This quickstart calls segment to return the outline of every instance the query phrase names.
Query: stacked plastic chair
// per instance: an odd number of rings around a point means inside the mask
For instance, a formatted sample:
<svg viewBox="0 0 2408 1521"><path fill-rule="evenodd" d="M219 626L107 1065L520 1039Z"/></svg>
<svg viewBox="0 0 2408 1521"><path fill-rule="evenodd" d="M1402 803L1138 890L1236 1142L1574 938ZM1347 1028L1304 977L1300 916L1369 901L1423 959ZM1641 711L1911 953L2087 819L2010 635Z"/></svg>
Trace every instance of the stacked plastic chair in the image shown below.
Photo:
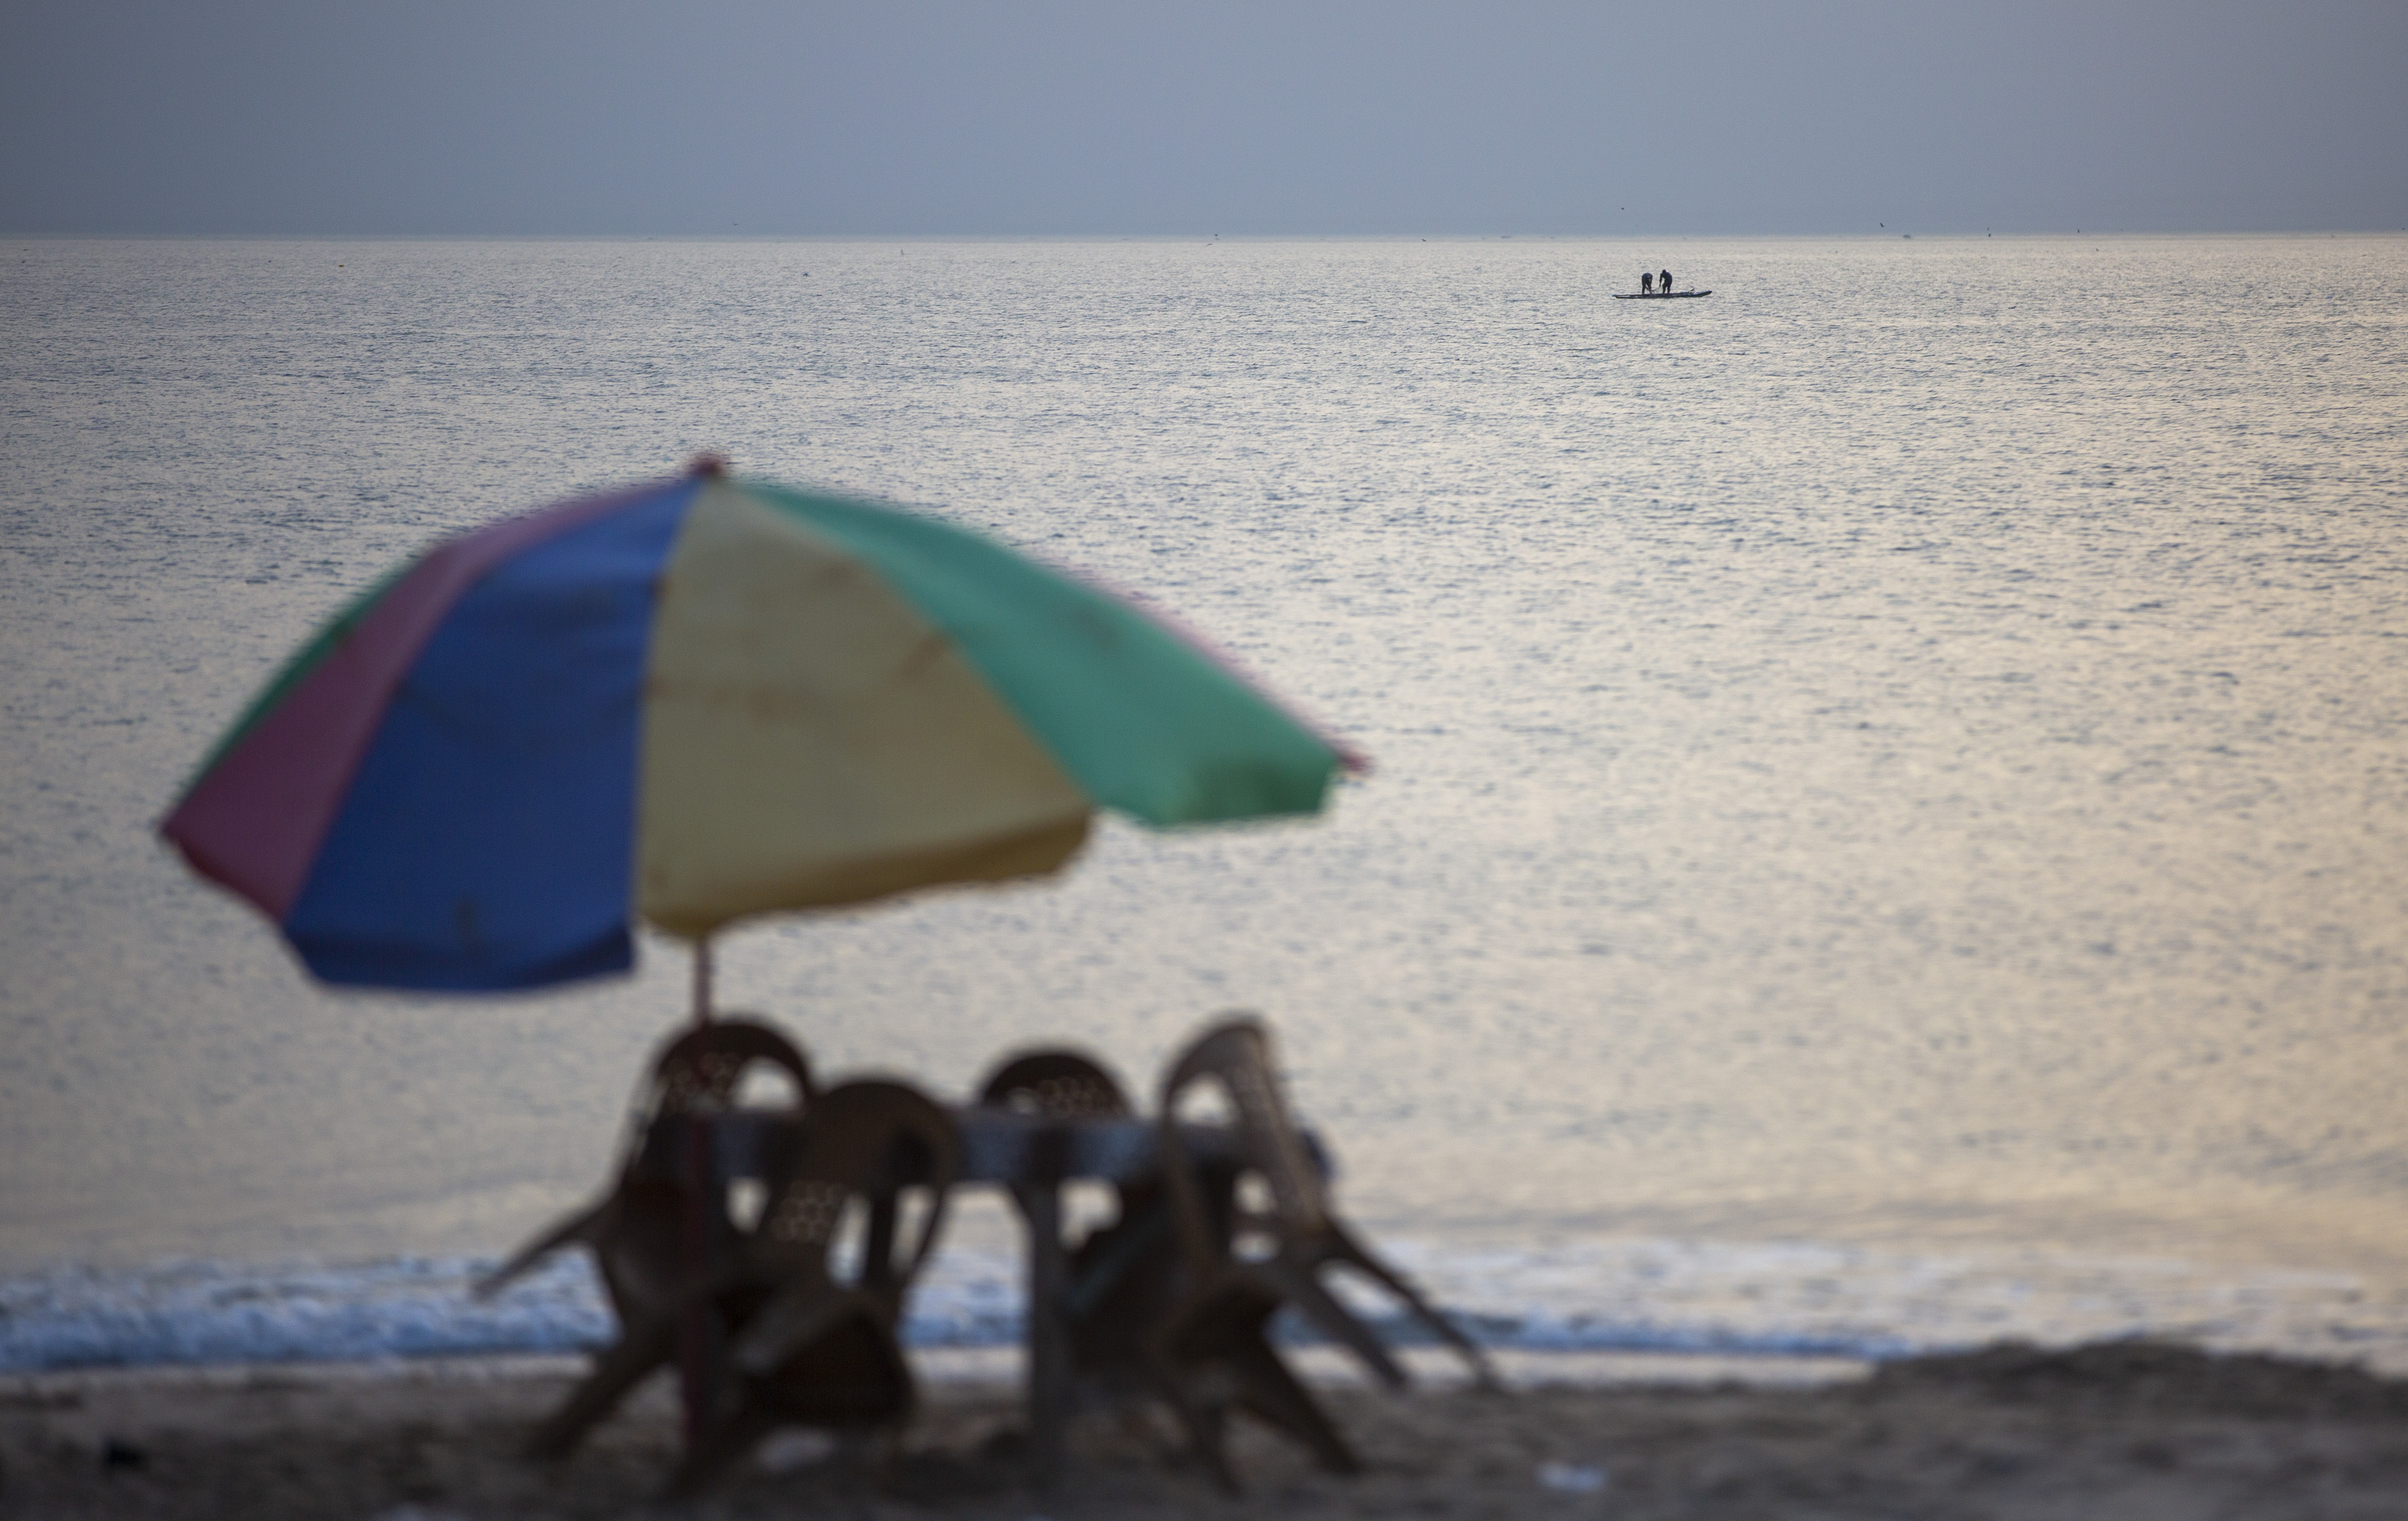
<svg viewBox="0 0 2408 1521"><path fill-rule="evenodd" d="M855 1433L897 1434L918 1407L917 1387L896 1336L906 1296L938 1240L948 1194L960 1170L959 1142L950 1116L916 1089L894 1082L860 1081L833 1088L820 1100L801 1150L777 1184L741 1259L702 1290L738 1327L728 1349L732 1374L723 1410L692 1445L671 1486L680 1495L696 1491L776 1428L799 1425ZM867 1227L850 1277L839 1277L832 1259L847 1217L857 1207ZM925 1189L927 1203L909 1239L897 1227L898 1197L909 1185Z"/></svg>
<svg viewBox="0 0 2408 1521"><path fill-rule="evenodd" d="M1320 1172L1290 1115L1276 1077L1268 1031L1257 1018L1240 1015L1207 1030L1166 1073L1160 1094L1159 1155L1184 1270L1182 1293L1146 1340L1151 1381L1179 1413L1196 1457L1233 1494L1240 1487L1226 1451L1227 1417L1241 1410L1303 1444L1334 1472L1359 1472L1360 1460L1269 1340L1268 1323L1283 1306L1293 1306L1319 1331L1354 1352L1386 1384L1401 1387L1408 1376L1370 1328L1332 1297L1321 1278L1333 1267L1352 1270L1393 1294L1410 1313L1465 1358L1481 1386L1498 1387L1493 1370L1480 1349L1432 1308L1413 1285L1360 1243L1332 1211ZM1270 1202L1265 1212L1242 1210L1227 1169L1206 1168L1191 1155L1182 1132L1180 1107L1191 1093L1209 1084L1222 1091L1236 1135L1240 1170L1259 1177Z"/></svg>
<svg viewBox="0 0 2408 1521"><path fill-rule="evenodd" d="M536 1456L562 1457L644 1377L672 1361L694 1316L703 1313L726 1328L724 1370L700 1409L670 1492L689 1494L709 1482L771 1429L794 1424L867 1433L897 1431L917 1408L917 1388L896 1336L904 1299L936 1241L948 1193L959 1170L958 1144L950 1117L918 1091L892 1082L864 1081L842 1084L820 1096L796 1151L772 1180L760 1221L724 1265L691 1279L653 1313L631 1320L565 1403L538 1428L529 1448ZM907 1243L896 1228L899 1196L911 1185L926 1189L928 1204ZM850 1218L867 1225L850 1276L839 1277L832 1258Z"/></svg>
<svg viewBox="0 0 2408 1521"><path fill-rule="evenodd" d="M1115 1219L1090 1233L1070 1252L1060 1311L1068 1324L1069 1370L1077 1402L1128 1406L1150 1391L1145 1338L1175 1299L1180 1261L1166 1195L1158 1179L1143 1178L1119 1185ZM981 1086L979 1103L1059 1121L1130 1118L1135 1112L1119 1082L1096 1059L1076 1050L1053 1048L1022 1053L1000 1064ZM1024 1197L1018 1200L1031 1229L1049 1228L1054 1215Z"/></svg>
<svg viewBox="0 0 2408 1521"><path fill-rule="evenodd" d="M917 1388L896 1335L908 1290L933 1249L960 1162L955 1128L942 1108L905 1083L859 1080L819 1093L801 1051L775 1030L747 1020L721 1020L681 1035L657 1055L638 1094L612 1189L543 1232L478 1285L490 1295L555 1250L577 1244L591 1249L620 1324L617 1338L527 1442L532 1456L563 1458L647 1376L674 1363L685 1373L687 1450L669 1487L680 1495L700 1489L772 1428L801 1424L853 1433L896 1432L917 1408ZM749 1227L738 1219L716 1151L734 1132L766 1166L762 1209ZM764 1069L782 1076L794 1103L764 1112L742 1108L747 1080ZM908 1236L901 1228L901 1200L916 1187L927 1200ZM836 1261L846 1231L861 1232L841 1276Z"/></svg>

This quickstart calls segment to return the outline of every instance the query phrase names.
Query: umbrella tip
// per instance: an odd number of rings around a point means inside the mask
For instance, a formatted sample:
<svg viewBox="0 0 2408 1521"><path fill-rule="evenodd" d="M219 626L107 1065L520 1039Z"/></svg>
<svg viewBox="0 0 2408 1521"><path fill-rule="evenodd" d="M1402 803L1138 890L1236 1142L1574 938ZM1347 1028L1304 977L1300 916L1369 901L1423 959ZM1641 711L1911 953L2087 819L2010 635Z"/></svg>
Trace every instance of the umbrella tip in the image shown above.
<svg viewBox="0 0 2408 1521"><path fill-rule="evenodd" d="M724 456L715 452L707 452L696 453L688 463L688 473L695 476L714 479L724 477L727 470L727 462Z"/></svg>

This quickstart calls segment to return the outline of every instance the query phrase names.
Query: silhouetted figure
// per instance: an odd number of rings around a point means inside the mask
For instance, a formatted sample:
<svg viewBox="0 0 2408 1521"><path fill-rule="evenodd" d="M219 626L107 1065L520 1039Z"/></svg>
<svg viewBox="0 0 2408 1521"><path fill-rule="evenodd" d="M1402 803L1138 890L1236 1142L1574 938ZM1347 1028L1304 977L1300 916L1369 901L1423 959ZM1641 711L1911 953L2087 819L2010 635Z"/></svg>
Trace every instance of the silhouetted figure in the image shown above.
<svg viewBox="0 0 2408 1521"><path fill-rule="evenodd" d="M1641 280L1641 294L1652 294L1654 278L1652 274L1642 271Z"/></svg>
<svg viewBox="0 0 2408 1521"><path fill-rule="evenodd" d="M1657 279L1658 291L1664 294L1670 294L1672 278L1668 268L1659 272Z"/></svg>

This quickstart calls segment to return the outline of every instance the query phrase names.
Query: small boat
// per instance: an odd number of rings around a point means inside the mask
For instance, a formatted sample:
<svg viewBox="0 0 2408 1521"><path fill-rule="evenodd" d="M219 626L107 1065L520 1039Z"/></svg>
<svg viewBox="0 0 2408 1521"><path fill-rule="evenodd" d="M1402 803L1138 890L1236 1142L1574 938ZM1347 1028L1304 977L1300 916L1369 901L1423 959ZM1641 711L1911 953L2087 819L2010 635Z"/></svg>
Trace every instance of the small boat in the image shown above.
<svg viewBox="0 0 2408 1521"><path fill-rule="evenodd" d="M1693 291L1679 292L1614 293L1613 299L1680 299L1703 297L1713 294L1712 290Z"/></svg>

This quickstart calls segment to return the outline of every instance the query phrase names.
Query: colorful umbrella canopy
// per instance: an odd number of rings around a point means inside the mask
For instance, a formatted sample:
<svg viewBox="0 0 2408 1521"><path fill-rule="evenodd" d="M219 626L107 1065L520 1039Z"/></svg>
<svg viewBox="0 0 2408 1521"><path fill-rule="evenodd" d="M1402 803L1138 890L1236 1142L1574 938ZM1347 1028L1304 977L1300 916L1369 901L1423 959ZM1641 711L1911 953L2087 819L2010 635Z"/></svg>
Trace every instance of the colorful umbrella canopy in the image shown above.
<svg viewBox="0 0 2408 1521"><path fill-rule="evenodd" d="M195 869L262 908L317 976L331 983L427 989L517 989L629 968L634 916L695 940L750 913L849 904L940 882L1006 879L1054 870L1078 850L1097 807L1161 825L1316 811L1334 770L1355 762L1194 646L1126 605L933 518L725 477L708 460L681 479L540 510L439 543L357 599L291 660L217 747L161 828Z"/></svg>

